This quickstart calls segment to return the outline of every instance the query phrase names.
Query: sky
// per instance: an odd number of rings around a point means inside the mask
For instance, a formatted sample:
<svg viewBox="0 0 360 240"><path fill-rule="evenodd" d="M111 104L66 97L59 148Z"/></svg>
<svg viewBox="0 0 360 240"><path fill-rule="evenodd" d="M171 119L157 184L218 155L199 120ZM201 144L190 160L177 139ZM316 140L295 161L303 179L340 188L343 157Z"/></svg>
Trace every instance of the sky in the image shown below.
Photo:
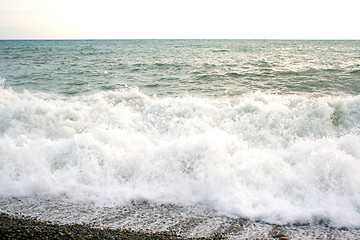
<svg viewBox="0 0 360 240"><path fill-rule="evenodd" d="M215 0L85 0L0 0L0 39L164 39L297 39L360 39L360 27L359 0Z"/></svg>

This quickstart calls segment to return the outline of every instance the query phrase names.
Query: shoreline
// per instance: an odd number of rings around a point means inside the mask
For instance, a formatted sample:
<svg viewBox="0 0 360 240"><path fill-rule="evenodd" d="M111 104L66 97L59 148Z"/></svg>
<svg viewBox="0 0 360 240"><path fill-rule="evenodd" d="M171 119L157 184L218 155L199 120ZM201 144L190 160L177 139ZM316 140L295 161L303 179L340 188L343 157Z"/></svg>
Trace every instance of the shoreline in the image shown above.
<svg viewBox="0 0 360 240"><path fill-rule="evenodd" d="M166 231L152 231L134 230L130 228L120 228L102 227L98 225L85 223L75 223L63 224L44 220L40 220L36 218L23 215L12 215L4 212L0 212L0 239L75 239L137 239L146 240L148 239L163 240L167 239L172 240L178 239L183 240L188 239L192 240L239 239L240 235L230 235L223 233L215 233L210 236L190 237L185 237L180 233L172 230ZM350 239L356 239L352 234L339 235L336 230L328 232L325 235L318 232L311 231L311 226L307 226L300 227L306 231L298 235L293 235L286 226L274 226L277 230L269 232L266 236L262 235L262 239L288 240L293 239L343 239L343 237ZM256 230L242 225L243 229L239 231L248 232L256 232ZM259 235L247 234L246 239L259 239Z"/></svg>
<svg viewBox="0 0 360 240"><path fill-rule="evenodd" d="M14 216L1 212L0 215L0 239L75 239L186 239L171 232L158 232L160 233L136 231L129 229L122 229L100 228L86 224L63 224L65 225L39 220L34 218L23 216ZM204 239L222 239L221 238L201 238Z"/></svg>
<svg viewBox="0 0 360 240"><path fill-rule="evenodd" d="M146 231L118 228L101 227L96 225L81 223L62 224L49 221L45 221L32 217L22 215L16 216L8 214L9 213L0 212L0 239L82 239L137 239L146 240L148 239L163 240L167 239L172 240L178 239L183 240L187 239L194 240L232 239L232 237L228 235L220 233L207 237L184 237L174 231L150 232ZM279 226L278 232L274 232L263 239L275 239L282 240L299 239L300 236L292 236ZM319 236L312 234L305 234L302 239L318 239ZM342 239L338 236L329 234L325 239ZM258 239L257 237L253 238L251 237L245 239ZM235 235L233 239L238 239ZM246 231L250 229L242 229Z"/></svg>
<svg viewBox="0 0 360 240"><path fill-rule="evenodd" d="M191 207L168 205L161 205L146 203L136 203L120 206L98 206L93 204L87 205L82 202L65 201L60 199L24 198L0 198L0 240L5 239L206 239L279 239L284 240L293 239L360 239L360 228L336 228L320 222L312 224L299 224L279 225L239 218L233 218L219 215L201 206Z"/></svg>
<svg viewBox="0 0 360 240"><path fill-rule="evenodd" d="M130 229L124 229L118 228L118 229L98 227L96 225L75 223L71 224L61 224L48 221L43 221L36 218L24 216L25 215L15 216L0 211L0 239L78 239L137 239L145 240L149 239L156 240L183 240L187 239L192 240L206 240L229 239L229 237L219 233L209 237L193 237L189 238L181 236L175 232L168 231L158 232L152 232L138 231ZM278 233L270 237L270 239L289 240L292 239L284 234Z"/></svg>

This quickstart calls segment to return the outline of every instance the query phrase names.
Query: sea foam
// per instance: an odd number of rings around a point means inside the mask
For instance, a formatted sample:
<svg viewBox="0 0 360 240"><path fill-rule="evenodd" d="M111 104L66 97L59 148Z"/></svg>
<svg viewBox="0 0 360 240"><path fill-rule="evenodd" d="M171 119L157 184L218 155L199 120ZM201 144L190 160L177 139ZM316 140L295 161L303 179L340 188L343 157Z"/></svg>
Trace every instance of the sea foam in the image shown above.
<svg viewBox="0 0 360 240"><path fill-rule="evenodd" d="M203 204L223 214L280 224L326 221L333 226L360 227L360 96L311 98L297 95L282 96L257 92L230 98L160 97L146 95L135 88L70 97L53 94L27 92L17 93L9 89L0 89L0 196L36 196L63 197L77 200L103 203L126 204L132 201L139 201L186 206L196 204Z"/></svg>

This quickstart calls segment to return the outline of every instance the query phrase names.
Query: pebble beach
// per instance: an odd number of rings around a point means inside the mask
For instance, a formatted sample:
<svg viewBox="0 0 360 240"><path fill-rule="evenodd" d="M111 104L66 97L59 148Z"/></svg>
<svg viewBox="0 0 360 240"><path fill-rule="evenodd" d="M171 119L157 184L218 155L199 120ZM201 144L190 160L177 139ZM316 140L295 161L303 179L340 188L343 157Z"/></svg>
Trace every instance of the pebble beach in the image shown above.
<svg viewBox="0 0 360 240"><path fill-rule="evenodd" d="M25 217L24 216L18 217L11 216L5 213L1 213L0 218L0 239L182 239L181 237L169 232L159 233L148 233L130 230L121 229L97 228L83 224L70 224L62 225L49 222L43 222L36 219Z"/></svg>

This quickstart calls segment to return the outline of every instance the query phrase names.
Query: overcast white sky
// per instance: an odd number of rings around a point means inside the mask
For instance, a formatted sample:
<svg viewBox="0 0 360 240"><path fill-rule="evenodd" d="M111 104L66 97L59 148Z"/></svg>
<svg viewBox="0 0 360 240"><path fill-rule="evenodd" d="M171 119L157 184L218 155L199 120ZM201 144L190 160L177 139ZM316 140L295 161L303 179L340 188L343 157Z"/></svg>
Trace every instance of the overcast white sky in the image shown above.
<svg viewBox="0 0 360 240"><path fill-rule="evenodd" d="M238 0L99 0L0 0L0 39L104 39L145 38L211 38L264 39L360 39L360 0L354 0Z"/></svg>

